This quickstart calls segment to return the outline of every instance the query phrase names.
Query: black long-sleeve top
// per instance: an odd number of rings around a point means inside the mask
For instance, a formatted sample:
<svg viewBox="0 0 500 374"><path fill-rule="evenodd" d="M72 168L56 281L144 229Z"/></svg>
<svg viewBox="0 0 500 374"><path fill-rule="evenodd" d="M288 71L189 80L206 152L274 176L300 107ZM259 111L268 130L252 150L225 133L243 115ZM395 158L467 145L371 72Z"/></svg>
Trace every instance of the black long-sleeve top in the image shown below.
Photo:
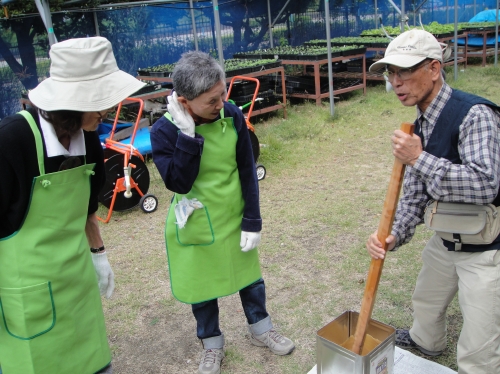
<svg viewBox="0 0 500 374"><path fill-rule="evenodd" d="M26 119L20 113L4 118L0 123L0 238L7 237L19 229L24 219L29 203L33 178L39 176L39 170L34 135ZM82 163L95 163L94 173L91 177L91 191L89 203L88 214L96 213L98 206L98 195L104 183L104 161L103 150L97 132L90 132L84 131L84 136L86 151L85 159L81 157ZM42 134L45 169L46 174L58 171L61 163L65 160L65 156L47 157L46 148L43 139L43 132L40 126L37 110L30 108L29 110Z"/></svg>

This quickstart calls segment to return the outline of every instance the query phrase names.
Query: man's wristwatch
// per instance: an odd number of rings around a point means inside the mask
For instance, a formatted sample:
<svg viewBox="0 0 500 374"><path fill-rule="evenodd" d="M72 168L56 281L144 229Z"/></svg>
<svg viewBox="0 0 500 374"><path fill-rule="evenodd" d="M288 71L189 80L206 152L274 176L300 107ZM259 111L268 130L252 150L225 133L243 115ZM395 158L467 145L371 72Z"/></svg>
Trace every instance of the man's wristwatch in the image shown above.
<svg viewBox="0 0 500 374"><path fill-rule="evenodd" d="M105 250L104 244L103 246L102 246L98 248L94 248L90 247L91 254L92 253L97 253Z"/></svg>

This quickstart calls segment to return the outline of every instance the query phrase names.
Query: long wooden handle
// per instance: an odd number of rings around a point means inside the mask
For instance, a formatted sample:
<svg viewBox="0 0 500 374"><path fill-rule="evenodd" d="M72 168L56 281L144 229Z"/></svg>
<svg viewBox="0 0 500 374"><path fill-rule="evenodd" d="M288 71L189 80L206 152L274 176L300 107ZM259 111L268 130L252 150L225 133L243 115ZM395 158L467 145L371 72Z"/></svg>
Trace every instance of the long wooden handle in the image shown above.
<svg viewBox="0 0 500 374"><path fill-rule="evenodd" d="M363 345L367 327L369 321L372 313L376 294L383 267L384 259L372 259L369 270L360 312L358 319L354 336L354 343L351 350L358 355ZM384 250L387 251L387 247L386 238L390 235L394 219L404 174L405 166L397 159L395 159L391 176L378 229L377 235L379 240L383 245ZM415 126L411 123L405 122L401 124L401 130L406 133L412 135Z"/></svg>

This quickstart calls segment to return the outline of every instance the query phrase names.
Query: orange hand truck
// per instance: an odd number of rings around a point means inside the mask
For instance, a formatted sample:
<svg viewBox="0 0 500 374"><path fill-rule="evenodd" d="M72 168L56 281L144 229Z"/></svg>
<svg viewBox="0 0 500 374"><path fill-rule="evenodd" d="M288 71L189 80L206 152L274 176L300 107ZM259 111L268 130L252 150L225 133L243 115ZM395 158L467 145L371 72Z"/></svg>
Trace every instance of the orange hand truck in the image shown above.
<svg viewBox="0 0 500 374"><path fill-rule="evenodd" d="M97 217L101 222L108 223L111 218L113 210L120 211L124 211L139 205L145 213L152 213L157 209L158 201L154 195L147 193L150 184L149 171L144 162L144 157L133 145L136 134L142 114L144 103L142 99L129 97L118 105L112 129L109 137L105 141L105 148L104 152L105 158L104 169L105 167L106 182L99 195L99 201L109 209L108 213L106 218ZM129 144L124 144L117 141L113 140L123 102L135 102L139 103L139 109Z"/></svg>
<svg viewBox="0 0 500 374"><path fill-rule="evenodd" d="M243 109L249 106L249 109L247 113L244 113L246 123L249 130L250 138L254 157L254 161L256 165L257 178L259 181L265 178L266 172L265 167L261 164L257 163L258 158L260 155L260 144L256 135L255 134L255 129L249 120L252 114L253 108L256 101L264 100L262 98L258 98L258 96L260 85L260 81L255 78L243 76L234 76L230 81L226 101L235 102L229 98L235 81L239 80L246 81L251 81L256 83L255 90L251 101L239 107Z"/></svg>

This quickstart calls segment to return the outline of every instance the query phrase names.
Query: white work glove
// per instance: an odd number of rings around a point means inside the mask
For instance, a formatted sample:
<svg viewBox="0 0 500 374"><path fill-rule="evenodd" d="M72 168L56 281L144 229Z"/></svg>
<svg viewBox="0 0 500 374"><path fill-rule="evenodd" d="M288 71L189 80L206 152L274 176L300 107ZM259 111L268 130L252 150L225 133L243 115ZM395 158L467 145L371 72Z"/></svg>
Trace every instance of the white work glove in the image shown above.
<svg viewBox="0 0 500 374"><path fill-rule="evenodd" d="M167 97L168 103L167 108L173 119L175 124L179 129L183 133L191 137L194 137L195 131L195 124L193 119L191 116L181 103L178 102L178 96L175 90L172 95Z"/></svg>
<svg viewBox="0 0 500 374"><path fill-rule="evenodd" d="M241 236L240 245L242 249L240 249L244 252L247 252L257 247L260 242L261 238L261 233L259 232L250 232L242 231Z"/></svg>
<svg viewBox="0 0 500 374"><path fill-rule="evenodd" d="M203 208L203 204L195 198L188 200L185 196L174 206L174 211L176 218L176 223L179 229L184 228L190 215L194 212L194 210Z"/></svg>
<svg viewBox="0 0 500 374"><path fill-rule="evenodd" d="M106 253L91 253L92 259L96 272L101 296L104 295L108 298L110 298L113 292L114 288L114 274L108 261Z"/></svg>

